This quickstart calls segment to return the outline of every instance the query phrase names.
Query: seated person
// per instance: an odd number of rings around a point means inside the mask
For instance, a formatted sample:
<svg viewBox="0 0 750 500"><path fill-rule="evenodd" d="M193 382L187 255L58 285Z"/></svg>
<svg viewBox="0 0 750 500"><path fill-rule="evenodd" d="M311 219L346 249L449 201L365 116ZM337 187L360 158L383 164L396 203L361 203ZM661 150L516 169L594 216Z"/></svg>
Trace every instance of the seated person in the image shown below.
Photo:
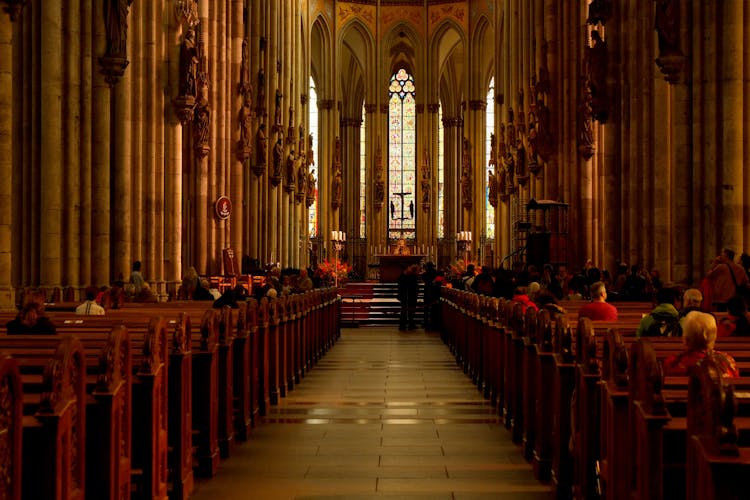
<svg viewBox="0 0 750 500"><path fill-rule="evenodd" d="M193 293L192 298L194 300L201 301L205 301L210 300L212 301L216 300L209 290L209 285L208 280L202 279L197 287Z"/></svg>
<svg viewBox="0 0 750 500"><path fill-rule="evenodd" d="M731 336L750 336L750 323L748 319L746 304L745 300L739 296L734 296L727 301L727 316L722 318L718 326L718 337Z"/></svg>
<svg viewBox="0 0 750 500"><path fill-rule="evenodd" d="M297 287L298 291L302 293L312 289L313 285L312 279L310 278L306 269L300 269L300 275L299 279L297 283Z"/></svg>
<svg viewBox="0 0 750 500"><path fill-rule="evenodd" d="M636 333L637 337L648 336L681 336L681 332L679 320L679 313L675 307L675 303L678 299L679 295L677 290L673 288L662 288L657 293L657 306L647 315L642 318Z"/></svg>
<svg viewBox="0 0 750 500"><path fill-rule="evenodd" d="M713 349L717 333L717 325L714 316L705 312L691 311L686 315L683 325L683 342L686 348L680 354L669 356L662 363L664 375L687 375L689 367L696 364L707 356L711 356L720 368L724 377L739 377L739 371L733 358L729 355Z"/></svg>
<svg viewBox="0 0 750 500"><path fill-rule="evenodd" d="M16 318L8 322L6 326L8 334L56 334L56 328L49 318L43 315L44 309L44 304L35 301L31 301L26 303L18 314Z"/></svg>
<svg viewBox="0 0 750 500"><path fill-rule="evenodd" d="M556 314L565 314L566 312L564 308L559 305L556 296L548 289L542 289L537 293L535 301L540 309L546 309L553 316Z"/></svg>
<svg viewBox="0 0 750 500"><path fill-rule="evenodd" d="M492 269L488 266L482 266L481 271L474 279L472 283L471 288L477 293L485 295L492 295L494 288L494 280L492 276Z"/></svg>
<svg viewBox="0 0 750 500"><path fill-rule="evenodd" d="M228 306L233 309L239 308L239 306L235 292L235 290L231 288L227 288L219 298L215 300L212 307L216 309L220 309L224 307L224 306Z"/></svg>
<svg viewBox="0 0 750 500"><path fill-rule="evenodd" d="M691 311L701 311L701 305L703 301L703 296L700 290L696 288L689 288L683 293L682 302L682 308L679 313L680 321Z"/></svg>
<svg viewBox="0 0 750 500"><path fill-rule="evenodd" d="M605 283L601 281L597 281L592 284L590 288L591 297L592 301L581 307L578 313L579 318L585 317L595 321L616 321L618 317L618 313L616 307L606 302L607 294Z"/></svg>
<svg viewBox="0 0 750 500"><path fill-rule="evenodd" d="M513 293L512 302L516 302L520 303L524 305L523 309L524 313L528 307L530 307L538 311L538 307L528 296L524 287L517 287Z"/></svg>
<svg viewBox="0 0 750 500"><path fill-rule="evenodd" d="M155 303L159 301L158 298L151 289L149 283L144 281L141 287L141 292L137 293L134 299L134 302L145 303Z"/></svg>
<svg viewBox="0 0 750 500"><path fill-rule="evenodd" d="M85 291L85 301L77 307L75 313L78 315L105 315L105 309L95 301L99 290L95 287L88 287Z"/></svg>

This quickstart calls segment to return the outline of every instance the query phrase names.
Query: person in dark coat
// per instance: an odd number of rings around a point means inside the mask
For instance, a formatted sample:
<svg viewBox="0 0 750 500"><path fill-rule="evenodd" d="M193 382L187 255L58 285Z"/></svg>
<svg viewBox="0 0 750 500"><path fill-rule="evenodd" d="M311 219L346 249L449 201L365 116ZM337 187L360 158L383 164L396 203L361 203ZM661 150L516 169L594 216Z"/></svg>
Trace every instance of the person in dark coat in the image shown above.
<svg viewBox="0 0 750 500"><path fill-rule="evenodd" d="M56 328L49 318L43 315L44 310L43 305L37 302L32 301L25 304L15 319L8 322L6 326L8 334L56 334Z"/></svg>
<svg viewBox="0 0 750 500"><path fill-rule="evenodd" d="M418 270L416 265L412 265L403 271L398 280L398 299L401 304L400 320L399 325L399 330L411 330L415 329L414 315L417 303L418 283Z"/></svg>

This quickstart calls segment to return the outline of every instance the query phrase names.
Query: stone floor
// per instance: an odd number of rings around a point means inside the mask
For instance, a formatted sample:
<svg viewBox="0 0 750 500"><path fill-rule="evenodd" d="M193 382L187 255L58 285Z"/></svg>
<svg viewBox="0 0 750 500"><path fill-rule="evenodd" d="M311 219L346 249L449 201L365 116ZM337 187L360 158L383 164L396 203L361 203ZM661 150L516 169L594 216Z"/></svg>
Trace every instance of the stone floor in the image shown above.
<svg viewBox="0 0 750 500"><path fill-rule="evenodd" d="M535 480L530 465L525 462L492 408L458 367L437 334L422 331L400 332L393 326L342 329L342 337L326 355L254 430L249 441L235 446L231 458L223 461L215 478L197 483L193 499L410 499L552 499L550 487Z"/></svg>

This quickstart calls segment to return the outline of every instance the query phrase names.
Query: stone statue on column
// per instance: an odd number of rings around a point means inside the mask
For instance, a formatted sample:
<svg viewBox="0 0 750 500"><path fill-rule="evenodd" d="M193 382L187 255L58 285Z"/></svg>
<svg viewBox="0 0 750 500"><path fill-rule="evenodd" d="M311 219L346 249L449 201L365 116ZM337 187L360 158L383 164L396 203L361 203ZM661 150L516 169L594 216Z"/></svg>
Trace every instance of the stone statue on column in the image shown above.
<svg viewBox="0 0 750 500"><path fill-rule="evenodd" d="M267 141L265 129L265 124L261 122L256 133L256 161L254 167L254 171L257 176L262 176L266 169L267 153Z"/></svg>
<svg viewBox="0 0 750 500"><path fill-rule="evenodd" d="M306 205L309 209L313 205L316 199L315 194L316 186L315 171L313 168L308 174L306 189Z"/></svg>
<svg viewBox="0 0 750 500"><path fill-rule="evenodd" d="M209 141L210 119L210 113L208 97L208 86L207 82L201 82L201 90L197 99L194 111L193 136L194 134L194 146L198 159L205 157L210 150Z"/></svg>
<svg viewBox="0 0 750 500"><path fill-rule="evenodd" d="M265 87L265 78L264 69L261 67L258 72L257 79L257 115L265 117L266 115L266 110Z"/></svg>
<svg viewBox="0 0 750 500"><path fill-rule="evenodd" d="M282 126L282 99L283 95L278 88L275 93L275 99L274 122L274 130L281 130Z"/></svg>
<svg viewBox="0 0 750 500"><path fill-rule="evenodd" d="M306 161L308 168L315 163L315 159L313 147L313 135L309 133L308 138L308 146L306 150Z"/></svg>
<svg viewBox="0 0 750 500"><path fill-rule="evenodd" d="M498 199L498 191L497 174L492 170L488 170L488 195L489 201L492 207L497 207ZM497 168L494 169L497 170Z"/></svg>
<svg viewBox="0 0 750 500"><path fill-rule="evenodd" d="M110 86L114 86L122 76L129 63L127 59L127 35L129 7L134 0L104 0L104 9L107 47L105 55L98 60L105 76L105 80Z"/></svg>
<svg viewBox="0 0 750 500"><path fill-rule="evenodd" d="M242 106L239 113L239 117L238 121L240 134L240 138L238 144L238 160L245 161L251 158L253 147L251 133L254 114L252 99L253 95L249 66L248 42L245 38L242 43L242 51L240 71L240 79L238 87L238 92L242 99Z"/></svg>
<svg viewBox="0 0 750 500"><path fill-rule="evenodd" d="M431 164L428 149L425 147L423 151L423 160L421 176L421 182L422 198L421 205L424 212L429 211L431 204Z"/></svg>
<svg viewBox="0 0 750 500"><path fill-rule="evenodd" d="M273 187L277 187L281 182L283 175L282 167L283 147L283 134L278 134L276 143L273 150L273 168L271 177L270 181Z"/></svg>
<svg viewBox="0 0 750 500"><path fill-rule="evenodd" d="M297 160L299 165L296 172L297 177L296 188L295 200L298 204L304 200L305 196L308 175L306 166L304 164L304 157L300 155Z"/></svg>
<svg viewBox="0 0 750 500"><path fill-rule="evenodd" d="M305 131L304 124L300 122L298 129L298 151L301 157L305 155L305 143L307 139L305 135Z"/></svg>
<svg viewBox="0 0 750 500"><path fill-rule="evenodd" d="M656 59L656 64L665 76L665 80L670 83L676 83L683 68L686 59L680 47L680 0L655 0L655 28L658 38L659 55Z"/></svg>
<svg viewBox="0 0 750 500"><path fill-rule="evenodd" d="M592 41L592 45L586 48L585 60L586 72L589 82L591 97L592 116L595 120L606 123L608 115L607 81L608 51L606 42L602 39L598 30L592 30L591 35Z"/></svg>
<svg viewBox="0 0 750 500"><path fill-rule="evenodd" d="M463 138L462 166L461 171L461 182L460 180L462 199L462 206L466 209L471 209L473 205L473 201L471 197L471 167L469 153L469 142L467 138Z"/></svg>
<svg viewBox="0 0 750 500"><path fill-rule="evenodd" d="M385 192L385 188L383 178L383 165L382 150L380 142L380 138L378 138L377 147L375 154L375 163L374 167L375 171L375 180L374 205L376 210L380 210L384 202Z"/></svg>
<svg viewBox="0 0 750 500"><path fill-rule="evenodd" d="M127 20L130 6L134 0L107 0L104 5L106 22L107 38L107 56L127 58L127 34L128 24Z"/></svg>
<svg viewBox="0 0 750 500"><path fill-rule="evenodd" d="M591 94L588 83L587 78L581 78L581 94L579 100L577 122L577 134L578 150L580 154L585 160L589 160L593 155L595 151L593 129L591 115Z"/></svg>
<svg viewBox="0 0 750 500"><path fill-rule="evenodd" d="M295 170L296 156L294 150L290 150L286 160L285 184L284 188L287 193L291 193L294 192L296 179Z"/></svg>
<svg viewBox="0 0 750 500"><path fill-rule="evenodd" d="M196 96L196 83L199 60L198 55L195 30L191 29L186 32L180 48L179 68L180 76L179 80L180 96Z"/></svg>
<svg viewBox="0 0 750 500"><path fill-rule="evenodd" d="M343 197L342 163L342 146L340 137L336 137L335 140L334 154L333 177L331 192L331 207L334 209L338 209L341 205Z"/></svg>

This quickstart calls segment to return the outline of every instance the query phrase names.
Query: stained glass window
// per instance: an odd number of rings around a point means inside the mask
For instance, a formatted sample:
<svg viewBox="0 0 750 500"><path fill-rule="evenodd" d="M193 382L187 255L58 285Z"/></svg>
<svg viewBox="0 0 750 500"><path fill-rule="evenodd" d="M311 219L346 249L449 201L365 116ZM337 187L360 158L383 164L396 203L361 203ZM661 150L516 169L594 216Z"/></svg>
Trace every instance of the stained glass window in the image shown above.
<svg viewBox="0 0 750 500"><path fill-rule="evenodd" d="M315 185L314 196L315 200L309 209L308 216L308 230L310 239L319 236L318 211L318 185L317 181L318 177L315 166L319 164L318 158L319 152L319 136L318 115L317 96L314 79L310 78L309 101L309 127L312 138L312 146L314 154L314 164L309 167L313 178L315 179Z"/></svg>
<svg viewBox="0 0 750 500"><path fill-rule="evenodd" d="M491 135L494 131L494 110L495 106L494 99L494 76L490 82L486 100L486 138L485 151L486 179L488 182L490 172L494 170L494 166L490 166L491 144ZM487 239L495 239L495 210L489 201L489 183L485 182L485 205L486 209L485 230L485 235Z"/></svg>
<svg viewBox="0 0 750 500"><path fill-rule="evenodd" d="M388 235L390 239L415 239L416 235L416 155L416 121L415 88L413 76L409 74L402 68L391 77L389 89L389 141L388 160L389 182L388 192L389 208L389 228Z"/></svg>
<svg viewBox="0 0 750 500"><path fill-rule="evenodd" d="M359 238L366 238L366 190L367 186L366 167L366 144L365 140L366 136L366 113L363 103L362 114L362 118L360 130L360 178L359 223Z"/></svg>
<svg viewBox="0 0 750 500"><path fill-rule="evenodd" d="M444 185L445 180L444 159L444 131L443 120L442 105L439 105L438 110L438 172L437 174L438 178L437 209L438 223L437 234L438 238L445 238L445 213L444 196L445 192Z"/></svg>

